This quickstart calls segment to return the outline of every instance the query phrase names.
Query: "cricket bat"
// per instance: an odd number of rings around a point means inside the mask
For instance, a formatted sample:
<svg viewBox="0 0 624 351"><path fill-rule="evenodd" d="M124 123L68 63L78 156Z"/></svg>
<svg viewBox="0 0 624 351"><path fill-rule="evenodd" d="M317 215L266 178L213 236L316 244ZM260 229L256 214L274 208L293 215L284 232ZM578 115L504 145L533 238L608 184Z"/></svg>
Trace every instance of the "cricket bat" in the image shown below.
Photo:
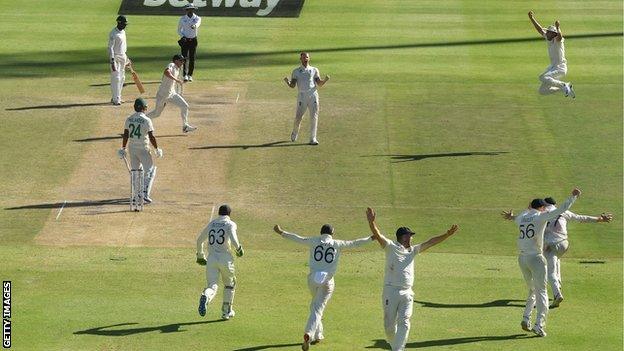
<svg viewBox="0 0 624 351"><path fill-rule="evenodd" d="M135 70L134 70L132 65L129 66L131 72L132 78L137 88L141 94L145 93L145 90L143 84L140 79L138 75Z"/></svg>

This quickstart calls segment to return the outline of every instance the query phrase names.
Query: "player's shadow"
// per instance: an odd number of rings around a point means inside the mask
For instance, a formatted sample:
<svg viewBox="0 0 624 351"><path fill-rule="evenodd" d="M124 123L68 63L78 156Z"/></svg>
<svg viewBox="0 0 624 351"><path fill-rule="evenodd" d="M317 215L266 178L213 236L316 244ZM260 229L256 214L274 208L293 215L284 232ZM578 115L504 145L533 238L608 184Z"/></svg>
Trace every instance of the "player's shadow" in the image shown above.
<svg viewBox="0 0 624 351"><path fill-rule="evenodd" d="M63 208L82 207L102 206L109 205L129 205L129 198L118 198L116 199L94 200L89 200L73 202L65 202L48 203L28 205L12 207L5 208L5 210L16 210L39 209L49 209L58 208L65 207Z"/></svg>
<svg viewBox="0 0 624 351"><path fill-rule="evenodd" d="M218 319L219 320L204 321L179 323L175 323L151 327L126 328L122 329L114 328L116 327L134 325L139 323L123 323L106 326L92 328L74 332L75 335L84 335L82 334L105 336L124 336L159 331L162 333L173 333L186 331L179 329L183 326L206 324L212 323L223 322L224 320Z"/></svg>
<svg viewBox="0 0 624 351"><path fill-rule="evenodd" d="M396 154L376 155L372 155L379 157L389 157L393 160L392 162L396 163L401 162L418 161L429 158L438 158L455 157L478 156L494 156L508 153L507 151L481 152L476 151L474 152L460 152L448 153L426 154L415 154L409 155L401 154L403 155Z"/></svg>
<svg viewBox="0 0 624 351"><path fill-rule="evenodd" d="M421 304L424 308L482 308L505 307L525 307L525 300L503 299L486 302L482 303L466 304L448 304L438 303L423 301L414 300L414 302Z"/></svg>
<svg viewBox="0 0 624 351"><path fill-rule="evenodd" d="M110 81L106 83L101 83L91 84L88 86L93 87L102 87L106 86L107 87L111 85ZM155 84L159 84L162 82L160 81L142 81L142 84L145 85ZM133 82L128 82L123 84L124 87L131 85L137 85Z"/></svg>
<svg viewBox="0 0 624 351"><path fill-rule="evenodd" d="M232 351L255 351L268 349L279 348L283 348L290 347L299 346L302 344L300 343L292 343L290 344L276 344L268 345L254 346L245 348L235 349Z"/></svg>
<svg viewBox="0 0 624 351"><path fill-rule="evenodd" d="M61 109L78 108L83 107L100 106L104 106L111 105L110 102L94 102L92 103L73 103L63 104L45 105L29 106L13 108L8 108L4 110L9 111L19 111L27 110L50 109Z"/></svg>
<svg viewBox="0 0 624 351"><path fill-rule="evenodd" d="M244 150L252 148L267 148L284 147L288 147L307 146L310 144L297 143L293 143L289 141L277 141L273 142L259 144L250 144L228 145L212 145L197 147L189 147L189 149L194 150L224 149L240 149Z"/></svg>
<svg viewBox="0 0 624 351"><path fill-rule="evenodd" d="M90 142L105 141L109 140L122 139L122 134L118 134L118 135L111 136L95 137L91 138L77 139L73 140L73 142ZM177 134L173 135L157 135L157 139L164 138L186 137L189 135L185 134Z"/></svg>
<svg viewBox="0 0 624 351"><path fill-rule="evenodd" d="M407 343L405 348L421 348L453 345L473 343L480 342L524 339L536 337L535 335L519 334L515 334L511 335L491 336L484 336L464 337L423 341ZM383 339L373 340L374 345L364 347L368 349L379 349L390 350L391 348L387 341Z"/></svg>

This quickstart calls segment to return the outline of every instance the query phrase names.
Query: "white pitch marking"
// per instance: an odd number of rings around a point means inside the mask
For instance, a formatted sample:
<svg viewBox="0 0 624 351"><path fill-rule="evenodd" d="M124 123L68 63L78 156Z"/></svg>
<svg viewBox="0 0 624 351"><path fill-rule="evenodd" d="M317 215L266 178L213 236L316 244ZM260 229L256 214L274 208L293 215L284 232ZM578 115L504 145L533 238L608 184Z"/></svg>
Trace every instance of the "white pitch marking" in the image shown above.
<svg viewBox="0 0 624 351"><path fill-rule="evenodd" d="M58 220L63 210L65 205L67 202L67 200L64 200L64 202L59 211L57 215L55 220Z"/></svg>
<svg viewBox="0 0 624 351"><path fill-rule="evenodd" d="M237 93L236 103L238 103L240 95L240 93Z"/></svg>

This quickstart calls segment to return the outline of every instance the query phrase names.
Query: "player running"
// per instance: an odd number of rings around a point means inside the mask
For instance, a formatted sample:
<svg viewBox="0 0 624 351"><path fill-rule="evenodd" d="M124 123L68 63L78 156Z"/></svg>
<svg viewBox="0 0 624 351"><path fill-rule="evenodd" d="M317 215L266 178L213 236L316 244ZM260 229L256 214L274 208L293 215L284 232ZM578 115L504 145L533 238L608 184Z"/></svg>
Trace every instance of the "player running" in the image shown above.
<svg viewBox="0 0 624 351"><path fill-rule="evenodd" d="M555 21L555 24L545 28L540 25L534 17L533 11L529 11L528 15L530 20L539 34L546 39L550 61L550 64L544 72L538 77L542 83L539 89L539 93L543 95L553 94L561 90L564 92L565 97L569 97L575 98L575 93L571 83L558 80L565 77L567 73L567 61L565 57L565 52L564 39L560 27L559 21Z"/></svg>
<svg viewBox="0 0 624 351"><path fill-rule="evenodd" d="M320 236L314 237L302 237L298 235L284 231L279 225L275 225L274 231L285 238L309 247L309 264L310 270L308 276L308 287L312 296L312 300L310 306L310 314L305 328L302 347L302 350L307 351L311 343L314 344L324 340L322 318L324 310L334 290L334 276L336 272L341 252L344 249L358 247L367 243L371 242L371 237L364 238L348 241L333 239L334 229L330 224L326 224L321 227Z"/></svg>
<svg viewBox="0 0 624 351"><path fill-rule="evenodd" d="M528 209L516 216L511 210L502 212L502 216L506 219L514 220L519 227L520 234L517 240L519 252L518 262L529 291L521 325L523 330L532 332L541 337L546 337L545 327L548 308L547 282L546 273L547 269L546 260L543 254L544 231L548 222L554 220L570 208L581 193L579 189L575 188L570 196L560 208L547 212L546 207L547 203L542 199L535 199L531 201ZM531 314L534 307L538 310L534 326L530 327Z"/></svg>
<svg viewBox="0 0 624 351"><path fill-rule="evenodd" d="M567 251L569 247L567 228L567 222L571 220L584 223L602 223L600 222L608 223L613 219L612 214L608 213L603 213L599 216L578 215L570 211L565 211L554 220L549 222L546 227L544 238L545 243L544 254L547 264L547 275L549 284L553 293L553 303L550 308L558 307L563 300L561 274L560 263L560 259ZM556 209L556 201L551 196L543 200L548 204L545 211L552 211Z"/></svg>
<svg viewBox="0 0 624 351"><path fill-rule="evenodd" d="M176 105L180 108L183 125L182 130L185 133L191 132L197 129L197 128L188 124L188 120L189 106L185 99L181 96L181 89L183 82L181 79L181 69L185 61L185 57L179 54L175 54L172 59L172 62L168 64L163 74L162 81L156 96L156 104L155 109L149 112L147 116L152 119L159 117L163 111L167 103L170 102ZM178 89L176 89L177 84L179 84Z"/></svg>
<svg viewBox="0 0 624 351"><path fill-rule="evenodd" d="M129 142L129 153L131 172L140 170L142 168L144 171L144 180L143 199L145 203L152 203L150 196L152 187L156 174L156 167L153 162L149 144L151 143L155 149L155 153L160 159L163 155L162 149L158 148L157 141L153 134L154 129L151 120L145 115L148 105L144 99L139 98L134 101L134 109L136 112L128 117L125 122L122 140L122 147L118 151L118 156L122 159L126 157L128 153L125 149Z"/></svg>
<svg viewBox="0 0 624 351"><path fill-rule="evenodd" d="M391 241L381 234L375 222L376 214L372 208L367 208L367 218L373 237L385 250L386 258L382 302L384 314L384 327L387 340L393 351L404 350L409 333L413 304L414 259L417 254L421 253L445 240L458 230L458 225L454 224L444 234L433 237L426 241L416 245L411 245L411 238L415 233L407 227L399 227L396 232L396 241Z"/></svg>
<svg viewBox="0 0 624 351"><path fill-rule="evenodd" d="M290 81L287 76L282 80L291 88L298 86L297 108L295 118L293 130L291 134L291 142L297 141L300 125L304 114L307 108L311 119L310 124L310 145L318 145L317 134L319 103L319 96L317 91L317 87L322 87L330 78L327 74L324 79L320 79L320 73L318 69L309 65L310 55L306 52L301 52L300 55L301 66L293 70Z"/></svg>
<svg viewBox="0 0 624 351"><path fill-rule="evenodd" d="M239 242L237 235L237 224L230 219L231 208L226 204L220 206L218 211L219 217L211 221L202 231L197 239L197 263L206 266L206 271L207 285L200 297L198 311L201 316L205 316L206 312L207 304L211 302L217 293L218 288L217 281L220 274L224 285L222 311L222 319L228 320L236 315L233 309L233 303L236 281L235 274L234 259L230 251L232 245L234 246L236 256L242 257L244 253L242 246ZM204 251L204 245L207 240L208 244L208 257L206 258Z"/></svg>

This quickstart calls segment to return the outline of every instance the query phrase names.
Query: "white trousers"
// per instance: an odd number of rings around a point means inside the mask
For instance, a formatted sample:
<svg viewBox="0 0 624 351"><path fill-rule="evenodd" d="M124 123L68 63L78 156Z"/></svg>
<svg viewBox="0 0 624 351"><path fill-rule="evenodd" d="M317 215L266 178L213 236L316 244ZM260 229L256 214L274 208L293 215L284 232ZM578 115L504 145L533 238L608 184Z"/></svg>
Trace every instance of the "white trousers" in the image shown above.
<svg viewBox="0 0 624 351"><path fill-rule="evenodd" d="M404 350L408 338L410 327L410 320L412 315L413 303L413 291L410 289L405 289L397 287L384 286L382 298L384 317L384 327L387 340L391 345L392 351L400 351Z"/></svg>
<svg viewBox="0 0 624 351"><path fill-rule="evenodd" d="M545 95L552 94L562 90L566 83L560 80L564 78L567 73L567 65L559 65L557 66L549 66L539 77L539 79L542 83L539 89L539 94Z"/></svg>
<svg viewBox="0 0 624 351"><path fill-rule="evenodd" d="M541 327L545 326L548 309L547 283L546 276L546 261L543 255L540 254L536 255L520 255L517 259L528 289L528 295L523 316L523 320L530 320L533 308L536 307L537 313L535 324Z"/></svg>
<svg viewBox="0 0 624 351"><path fill-rule="evenodd" d="M215 255L208 255L206 267L207 288L203 291L209 304L213 300L218 290L218 280L220 275L224 286L223 299L223 312L226 313L230 310L233 304L234 295L236 282L234 262L232 257L222 257Z"/></svg>
<svg viewBox="0 0 624 351"><path fill-rule="evenodd" d="M307 110L309 110L310 120L310 141L316 141L317 139L318 114L319 110L319 96L317 90L312 93L300 92L299 91L297 101L297 108L294 123L292 134L296 136L298 135L303 116Z"/></svg>
<svg viewBox="0 0 624 351"><path fill-rule="evenodd" d="M154 110L150 111L146 116L152 119L159 117L162 113L167 103L170 102L179 107L181 115L183 126L187 125L188 123L189 105L183 97L176 93L166 97L157 96Z"/></svg>
<svg viewBox="0 0 624 351"><path fill-rule="evenodd" d="M129 158L131 169L139 169L142 164L144 170L146 174L153 166L153 161L152 156L148 147L129 147Z"/></svg>
<svg viewBox="0 0 624 351"><path fill-rule="evenodd" d="M124 55L115 55L114 61L115 71L111 70L111 85L112 101L115 103L121 103L121 96L123 85L125 81L125 68L127 61L127 57Z"/></svg>
<svg viewBox="0 0 624 351"><path fill-rule="evenodd" d="M546 244L546 248L544 251L544 255L546 259L547 265L547 272L548 282L555 298L562 295L561 288L562 281L561 276L560 259L567 251L569 247L569 242L566 240L560 242L552 244Z"/></svg>
<svg viewBox="0 0 624 351"><path fill-rule="evenodd" d="M313 299L310 304L310 314L304 332L309 335L311 340L320 340L324 338L323 331L322 317L325 308L333 293L335 285L333 277L320 284L315 282L313 273L308 274L308 287Z"/></svg>

